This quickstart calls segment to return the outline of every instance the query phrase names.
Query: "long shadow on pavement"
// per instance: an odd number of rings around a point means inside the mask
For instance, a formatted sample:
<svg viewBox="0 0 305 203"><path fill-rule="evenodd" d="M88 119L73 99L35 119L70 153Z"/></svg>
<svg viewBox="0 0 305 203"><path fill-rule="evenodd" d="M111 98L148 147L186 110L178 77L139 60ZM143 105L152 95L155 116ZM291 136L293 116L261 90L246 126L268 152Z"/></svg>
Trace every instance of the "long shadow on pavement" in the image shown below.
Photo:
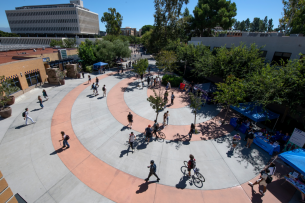
<svg viewBox="0 0 305 203"><path fill-rule="evenodd" d="M139 184L139 188L136 192L136 194L142 193L146 191L147 191L147 190L149 186L149 184L155 183L158 181L149 181L151 182L146 182L140 185Z"/></svg>
<svg viewBox="0 0 305 203"><path fill-rule="evenodd" d="M51 155L55 155L64 151L66 149L60 148L56 150L53 152L49 154Z"/></svg>

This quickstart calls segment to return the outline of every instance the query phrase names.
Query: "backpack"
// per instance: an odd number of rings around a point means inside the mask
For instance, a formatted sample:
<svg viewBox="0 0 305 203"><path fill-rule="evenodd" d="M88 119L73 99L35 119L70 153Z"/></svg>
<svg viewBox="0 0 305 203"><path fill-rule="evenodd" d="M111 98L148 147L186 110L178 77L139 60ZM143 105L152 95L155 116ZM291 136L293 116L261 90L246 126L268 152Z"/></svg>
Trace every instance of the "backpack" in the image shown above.
<svg viewBox="0 0 305 203"><path fill-rule="evenodd" d="M155 173L156 171L156 164L154 164L151 166L154 170Z"/></svg>
<svg viewBox="0 0 305 203"><path fill-rule="evenodd" d="M70 138L67 134L65 140L69 140L69 138Z"/></svg>
<svg viewBox="0 0 305 203"><path fill-rule="evenodd" d="M105 87L103 87L102 90L105 91Z"/></svg>
<svg viewBox="0 0 305 203"><path fill-rule="evenodd" d="M269 176L266 178L266 183L269 184L271 183L273 179L271 175L267 175Z"/></svg>
<svg viewBox="0 0 305 203"><path fill-rule="evenodd" d="M91 89L94 89L94 84L92 84Z"/></svg>
<svg viewBox="0 0 305 203"><path fill-rule="evenodd" d="M196 160L194 159L192 160L191 161L191 165L189 166L193 169L196 168Z"/></svg>
<svg viewBox="0 0 305 203"><path fill-rule="evenodd" d="M22 114L22 117L25 117L26 116L25 112L26 112L25 110Z"/></svg>

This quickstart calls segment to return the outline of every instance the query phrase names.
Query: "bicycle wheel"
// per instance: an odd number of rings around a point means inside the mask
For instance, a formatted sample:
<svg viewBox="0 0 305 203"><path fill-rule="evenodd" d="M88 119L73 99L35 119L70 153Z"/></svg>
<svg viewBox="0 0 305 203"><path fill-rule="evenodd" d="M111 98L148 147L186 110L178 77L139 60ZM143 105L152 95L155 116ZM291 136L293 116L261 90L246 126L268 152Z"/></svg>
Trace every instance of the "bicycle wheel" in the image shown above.
<svg viewBox="0 0 305 203"><path fill-rule="evenodd" d="M200 182L205 182L205 178L204 177L201 173L197 172L195 174L198 180L202 181Z"/></svg>
<svg viewBox="0 0 305 203"><path fill-rule="evenodd" d="M166 138L165 134L163 132L159 132L159 138L164 139Z"/></svg>
<svg viewBox="0 0 305 203"><path fill-rule="evenodd" d="M188 162L186 161L184 161L184 164L187 168L188 166Z"/></svg>

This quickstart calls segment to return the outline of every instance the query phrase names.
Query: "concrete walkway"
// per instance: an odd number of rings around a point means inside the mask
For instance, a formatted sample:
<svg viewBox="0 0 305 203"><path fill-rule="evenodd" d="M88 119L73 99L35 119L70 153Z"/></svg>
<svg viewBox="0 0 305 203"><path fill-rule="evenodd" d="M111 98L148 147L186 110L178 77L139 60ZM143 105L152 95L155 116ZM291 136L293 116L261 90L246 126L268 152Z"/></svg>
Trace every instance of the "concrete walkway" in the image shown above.
<svg viewBox="0 0 305 203"><path fill-rule="evenodd" d="M174 134L186 135L189 129L189 124L194 118L187 106L170 109L171 114L170 125L165 127L166 140L154 139L147 145L144 141L143 131L147 124L153 122L154 113L145 101L149 94L147 90L139 90L127 91L135 78L129 77L128 73L122 76L108 71L106 75L99 75L100 81L100 95L94 97L85 79L66 80L66 85L47 89L50 99L44 103L44 107L41 111L36 97L41 94L42 89L37 89L26 94L13 105L13 116L0 122L0 169L14 193L19 193L27 202L162 202L226 202L230 201L239 202L288 202L295 191L285 185L275 191L269 190L263 198L255 187L256 193L247 185L247 181L255 179L260 172L270 159L269 155L254 145L251 149L245 149L243 140L238 146L234 154L229 150L232 136L235 132L229 126L225 127L217 126L217 117L223 117L216 106L208 106L202 113L203 119L199 121L198 127L205 126L199 135L194 135L192 140L176 138ZM188 160L189 154L193 154L197 161L197 165L206 179L203 183L187 178L184 173L183 161ZM157 164L157 173L161 179L159 183L154 182L155 178L151 177L152 182L144 183L149 171L147 167L151 159ZM30 111L30 116L38 123L25 126L21 113L27 106ZM137 135L136 149L134 153L129 150L127 142L131 130ZM60 131L65 131L70 137L70 149L62 149ZM127 115L129 111L133 112L135 122L132 130L125 128L127 121ZM107 90L106 98L102 97L102 87L105 83ZM96 77L92 76L92 83ZM214 112L207 116L208 112ZM276 180L281 180L279 176Z"/></svg>

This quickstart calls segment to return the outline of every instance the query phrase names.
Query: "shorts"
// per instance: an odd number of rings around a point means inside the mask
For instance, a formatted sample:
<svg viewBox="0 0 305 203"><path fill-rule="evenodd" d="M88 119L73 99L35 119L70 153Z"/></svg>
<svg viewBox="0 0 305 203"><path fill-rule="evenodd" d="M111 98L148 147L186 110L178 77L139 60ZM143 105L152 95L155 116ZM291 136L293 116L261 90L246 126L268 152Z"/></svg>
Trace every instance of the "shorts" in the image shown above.
<svg viewBox="0 0 305 203"><path fill-rule="evenodd" d="M134 121L132 120L128 120L129 123L132 123Z"/></svg>
<svg viewBox="0 0 305 203"><path fill-rule="evenodd" d="M266 187L267 187L267 184L265 180L263 180L258 184Z"/></svg>
<svg viewBox="0 0 305 203"><path fill-rule="evenodd" d="M248 138L247 141L247 145L251 145L253 141L253 139Z"/></svg>
<svg viewBox="0 0 305 203"><path fill-rule="evenodd" d="M146 134L147 139L148 138L151 138L152 136L151 132L150 134Z"/></svg>
<svg viewBox="0 0 305 203"><path fill-rule="evenodd" d="M191 168L188 168L188 171L191 171Z"/></svg>

